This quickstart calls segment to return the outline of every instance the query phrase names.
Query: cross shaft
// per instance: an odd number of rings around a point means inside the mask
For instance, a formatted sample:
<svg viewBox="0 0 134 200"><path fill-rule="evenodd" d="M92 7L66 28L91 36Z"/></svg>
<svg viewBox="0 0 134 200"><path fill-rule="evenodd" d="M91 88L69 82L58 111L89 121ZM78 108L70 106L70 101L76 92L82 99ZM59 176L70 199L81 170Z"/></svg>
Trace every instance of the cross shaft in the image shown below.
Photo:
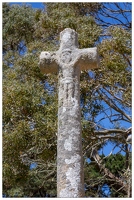
<svg viewBox="0 0 134 200"><path fill-rule="evenodd" d="M81 121L80 106L80 91L79 87L80 79L80 71L90 69L97 68L99 63L98 58L97 48L78 49L78 42L77 33L73 30L69 28L65 28L60 34L60 47L58 51L54 52L42 52L40 56L40 68L43 73L53 73L58 72L59 78L59 85L58 108L58 125L57 148L57 197L66 197L70 198L77 197L84 197L84 183L82 151Z"/></svg>

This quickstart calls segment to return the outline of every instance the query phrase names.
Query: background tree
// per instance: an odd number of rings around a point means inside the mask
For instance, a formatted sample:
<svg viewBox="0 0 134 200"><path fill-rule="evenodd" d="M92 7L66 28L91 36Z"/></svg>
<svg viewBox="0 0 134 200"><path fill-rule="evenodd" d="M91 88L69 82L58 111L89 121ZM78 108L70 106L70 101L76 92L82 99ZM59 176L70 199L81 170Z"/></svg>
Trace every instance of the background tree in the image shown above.
<svg viewBox="0 0 134 200"><path fill-rule="evenodd" d="M57 75L42 75L38 67L39 57L40 52L44 50L57 50L59 47L59 34L64 28L69 27L75 29L78 33L79 44L80 48L98 46L100 57L100 68L93 71L83 71L81 74L81 99L83 146L86 196L97 197L131 197L131 145L126 142L127 137L131 134L131 3L45 3L43 10L38 9L34 10L30 6L24 5L20 6L3 3L3 194L12 197L33 197L56 196L56 157L57 123ZM118 154L112 154L112 149L110 154L106 156L100 152L109 143L113 145L113 150L118 146Z"/></svg>

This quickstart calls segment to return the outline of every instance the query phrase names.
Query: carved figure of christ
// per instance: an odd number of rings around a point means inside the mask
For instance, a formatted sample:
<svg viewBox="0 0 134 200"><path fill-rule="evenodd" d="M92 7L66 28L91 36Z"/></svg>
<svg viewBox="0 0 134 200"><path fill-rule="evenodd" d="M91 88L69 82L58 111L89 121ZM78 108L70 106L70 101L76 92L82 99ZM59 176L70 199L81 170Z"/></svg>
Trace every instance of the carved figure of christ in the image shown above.
<svg viewBox="0 0 134 200"><path fill-rule="evenodd" d="M40 56L40 68L43 73L53 73L57 72L59 76L59 83L58 106L58 125L57 148L57 197L66 197L70 198L77 197L84 197L84 181L82 151L81 121L80 106L80 87L79 89L80 81L80 70L88 70L93 68L97 68L99 63L98 59L97 48L78 49L78 42L77 33L73 29L67 28L60 33L60 47L58 51L54 52L42 52Z"/></svg>

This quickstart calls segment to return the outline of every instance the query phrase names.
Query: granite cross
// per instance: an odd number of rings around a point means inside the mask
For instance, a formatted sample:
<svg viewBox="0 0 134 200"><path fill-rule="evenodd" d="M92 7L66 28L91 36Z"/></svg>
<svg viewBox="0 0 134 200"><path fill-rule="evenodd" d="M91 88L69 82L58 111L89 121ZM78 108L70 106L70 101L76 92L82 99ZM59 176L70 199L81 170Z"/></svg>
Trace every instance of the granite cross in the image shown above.
<svg viewBox="0 0 134 200"><path fill-rule="evenodd" d="M59 85L58 108L58 125L57 148L57 197L66 197L70 198L77 197L84 197L84 182L82 154L82 147L81 124L80 101L80 70L87 70L97 68L99 63L98 58L97 49L96 47L92 48L78 49L78 42L77 33L73 29L67 28L60 33L60 47L58 51L54 52L47 52L43 51L40 56L40 63L39 61L40 68L43 73L53 73L58 72L59 78Z"/></svg>

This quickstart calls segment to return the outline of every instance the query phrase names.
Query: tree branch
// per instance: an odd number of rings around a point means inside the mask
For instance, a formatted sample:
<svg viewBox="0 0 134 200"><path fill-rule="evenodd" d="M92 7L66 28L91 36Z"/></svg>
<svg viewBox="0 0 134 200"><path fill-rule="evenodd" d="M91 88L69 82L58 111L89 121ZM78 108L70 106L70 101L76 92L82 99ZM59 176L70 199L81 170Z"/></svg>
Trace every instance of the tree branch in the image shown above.
<svg viewBox="0 0 134 200"><path fill-rule="evenodd" d="M101 94L104 92L100 93L99 89L98 91L97 91L103 100L112 108L116 111L122 114L123 115L131 122L131 117L130 117L122 110L116 105L115 104L111 99L110 100L106 94Z"/></svg>
<svg viewBox="0 0 134 200"><path fill-rule="evenodd" d="M110 170L109 170L102 164L102 160L99 155L96 149L93 149L91 155L91 157L95 160L99 167L102 173L106 175L105 176L113 180L114 183L115 181L116 185L112 186L118 188L120 190L126 195L127 195L128 191L128 185L124 183L121 179L117 178L115 175L110 172Z"/></svg>
<svg viewBox="0 0 134 200"><path fill-rule="evenodd" d="M101 135L101 134L105 135L115 133L121 133L127 136L129 133L130 135L130 131L131 129L130 128L126 130L116 129L102 130L93 132L97 135Z"/></svg>

